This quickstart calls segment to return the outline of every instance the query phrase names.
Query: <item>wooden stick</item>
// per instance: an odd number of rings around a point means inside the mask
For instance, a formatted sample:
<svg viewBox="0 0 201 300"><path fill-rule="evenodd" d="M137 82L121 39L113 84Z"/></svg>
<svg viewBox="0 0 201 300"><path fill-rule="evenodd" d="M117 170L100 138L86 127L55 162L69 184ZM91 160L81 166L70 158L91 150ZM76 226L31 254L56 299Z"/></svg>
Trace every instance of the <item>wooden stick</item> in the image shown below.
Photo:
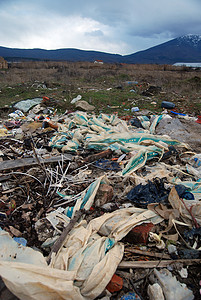
<svg viewBox="0 0 201 300"><path fill-rule="evenodd" d="M98 159L106 157L110 155L110 153L111 155L113 151L110 149L103 151L99 153L95 154L92 155L87 157L85 160L85 162L90 162L98 160Z"/></svg>
<svg viewBox="0 0 201 300"><path fill-rule="evenodd" d="M145 261L123 261L119 264L118 268L120 269L131 268L163 268L176 263L182 263L185 265L201 264L201 259L179 259L177 260L171 260Z"/></svg>
<svg viewBox="0 0 201 300"><path fill-rule="evenodd" d="M0 167L0 171L6 170L19 168L22 167L33 166L38 164L38 162L36 158L35 157L31 157L29 158L17 159L13 160L9 160L1 162ZM62 161L62 156L52 156L52 157L45 159L39 159L40 161L40 163L45 164L53 163L55 162ZM66 154L63 156L63 160L66 161L71 161L72 159L72 155L68 154Z"/></svg>
<svg viewBox="0 0 201 300"><path fill-rule="evenodd" d="M56 241L52 247L51 251L48 258L48 264L50 263L53 253L57 254L61 248L64 244L68 235L73 228L76 223L80 218L83 213L81 210L76 212L74 218L70 220L69 224L65 227L62 233L58 239Z"/></svg>
<svg viewBox="0 0 201 300"><path fill-rule="evenodd" d="M141 255L153 257L168 259L171 259L169 255L164 253L159 253L146 251L135 249L125 248L125 252L128 252Z"/></svg>

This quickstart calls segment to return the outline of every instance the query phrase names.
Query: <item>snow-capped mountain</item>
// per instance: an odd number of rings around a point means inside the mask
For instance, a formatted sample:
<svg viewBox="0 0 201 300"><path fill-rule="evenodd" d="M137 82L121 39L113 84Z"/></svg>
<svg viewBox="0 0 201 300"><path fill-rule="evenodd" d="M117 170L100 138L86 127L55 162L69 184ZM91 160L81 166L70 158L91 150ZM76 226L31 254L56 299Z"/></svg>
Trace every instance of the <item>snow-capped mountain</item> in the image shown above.
<svg viewBox="0 0 201 300"><path fill-rule="evenodd" d="M135 53L125 57L127 62L134 63L148 63L169 64L173 64L179 62L184 62L192 63L201 62L201 35L197 35L187 34L189 35L182 36L169 41L146 50Z"/></svg>
<svg viewBox="0 0 201 300"><path fill-rule="evenodd" d="M178 38L177 37L178 43L178 44L187 43L190 45L192 45L194 47L199 47L201 42L201 35L197 35L190 34L182 36Z"/></svg>

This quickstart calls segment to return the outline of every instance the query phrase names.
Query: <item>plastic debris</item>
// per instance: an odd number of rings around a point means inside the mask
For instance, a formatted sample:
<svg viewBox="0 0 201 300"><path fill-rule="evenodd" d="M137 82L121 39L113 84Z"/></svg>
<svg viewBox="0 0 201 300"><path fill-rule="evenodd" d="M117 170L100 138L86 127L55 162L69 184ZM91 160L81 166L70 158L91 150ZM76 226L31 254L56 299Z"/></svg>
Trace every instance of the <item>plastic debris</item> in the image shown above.
<svg viewBox="0 0 201 300"><path fill-rule="evenodd" d="M0 190L0 225L4 230L0 230L0 275L9 289L20 299L88 299L116 297L121 299L133 299L146 298L153 287L152 273L147 271L153 268L168 268L171 272L176 271L180 281L184 278L188 287L192 288L195 295L199 293L190 283L193 275L198 269L201 257L200 252L201 199L200 154L192 151L182 140L178 141L176 133L174 139L169 137L169 129L175 131L174 120L187 116L175 115L171 118L166 111L159 115L146 110L141 110L133 115L120 117L115 113L111 115L102 113L97 115L79 111L74 112L67 109L64 114L57 114L53 98L43 97L42 104L35 105L28 113L13 113L7 121L2 121L0 132L1 137L0 158L1 163ZM156 133L163 122L169 126L164 136ZM111 109L130 109L125 101L120 105L107 105ZM148 93L157 93L160 89L151 86ZM139 85L135 87L137 93L145 88ZM116 285L114 273L121 279ZM109 293L106 286L113 285ZM138 105L137 99L132 105ZM199 284L198 278L193 279ZM196 120L188 119L190 123ZM7 123L9 130L4 127ZM167 282L172 281L168 276ZM192 295L188 290L187 296Z"/></svg>
<svg viewBox="0 0 201 300"><path fill-rule="evenodd" d="M16 103L16 105L15 103L13 107L21 111L26 112L27 112L34 106L41 103L43 99L44 98L32 98L34 99L29 99L23 100L19 102Z"/></svg>
<svg viewBox="0 0 201 300"><path fill-rule="evenodd" d="M81 100L82 96L80 95L76 96L78 97L72 99L71 102L71 104L73 104L80 100Z"/></svg>
<svg viewBox="0 0 201 300"><path fill-rule="evenodd" d="M160 285L161 285L163 292L165 296L165 299L169 300L173 300L177 299L184 300L182 299L190 300L195 299L191 290L187 288L185 284L178 281L177 281L176 277L172 276L172 275L167 269L163 269L159 271L155 269L154 268L154 273L158 280Z"/></svg>
<svg viewBox="0 0 201 300"><path fill-rule="evenodd" d="M120 300L141 300L141 298L134 292L131 292L127 293L125 295L121 296Z"/></svg>
<svg viewBox="0 0 201 300"><path fill-rule="evenodd" d="M163 181L160 179L155 178L153 182L149 181L148 180L148 184L144 185L140 184L133 188L127 195L128 200L132 201L137 207L147 207L148 204L153 203L163 203L163 204L167 203L168 199L169 192L170 191L165 189Z"/></svg>
<svg viewBox="0 0 201 300"><path fill-rule="evenodd" d="M156 243L156 247L159 249L163 249L165 248L165 244L163 240L162 240L160 236L155 233L151 232L149 232L149 239L151 242L155 242Z"/></svg>
<svg viewBox="0 0 201 300"><path fill-rule="evenodd" d="M95 164L98 167L104 170L119 171L121 170L121 168L118 162L107 160L100 159L96 161Z"/></svg>
<svg viewBox="0 0 201 300"><path fill-rule="evenodd" d="M183 278L187 278L188 276L188 272L186 268L182 268L182 269L178 271L179 275Z"/></svg>
<svg viewBox="0 0 201 300"><path fill-rule="evenodd" d="M197 123L201 124L201 116L198 116L197 121L196 119L196 123Z"/></svg>
<svg viewBox="0 0 201 300"><path fill-rule="evenodd" d="M131 110L131 112L138 112L139 111L139 107L132 107Z"/></svg>
<svg viewBox="0 0 201 300"><path fill-rule="evenodd" d="M163 108L171 109L175 107L175 104L171 102L166 101L162 101L161 106Z"/></svg>

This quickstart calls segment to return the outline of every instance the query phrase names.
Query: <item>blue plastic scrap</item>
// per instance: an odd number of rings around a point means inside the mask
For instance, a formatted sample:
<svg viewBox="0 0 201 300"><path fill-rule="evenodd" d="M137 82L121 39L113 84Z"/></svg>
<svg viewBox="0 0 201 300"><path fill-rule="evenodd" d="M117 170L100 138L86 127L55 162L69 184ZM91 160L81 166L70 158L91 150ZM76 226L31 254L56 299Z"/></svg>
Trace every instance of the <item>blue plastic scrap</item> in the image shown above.
<svg viewBox="0 0 201 300"><path fill-rule="evenodd" d="M13 237L13 240L17 242L19 244L23 246L26 246L27 244L27 240L25 238Z"/></svg>
<svg viewBox="0 0 201 300"><path fill-rule="evenodd" d="M179 184L175 186L175 188L180 198L183 198L187 200L194 200L194 196L190 191L189 193L189 188L188 188L185 186L181 184Z"/></svg>
<svg viewBox="0 0 201 300"><path fill-rule="evenodd" d="M97 167L102 169L105 170L120 171L121 169L121 167L120 167L118 162L107 160L100 159L96 161L95 164Z"/></svg>
<svg viewBox="0 0 201 300"><path fill-rule="evenodd" d="M138 295L134 292L128 292L128 293L122 296L121 296L120 300L140 300L142 299L138 296L140 295Z"/></svg>
<svg viewBox="0 0 201 300"><path fill-rule="evenodd" d="M180 113L174 111L170 111L171 113L177 115L186 116L186 114Z"/></svg>

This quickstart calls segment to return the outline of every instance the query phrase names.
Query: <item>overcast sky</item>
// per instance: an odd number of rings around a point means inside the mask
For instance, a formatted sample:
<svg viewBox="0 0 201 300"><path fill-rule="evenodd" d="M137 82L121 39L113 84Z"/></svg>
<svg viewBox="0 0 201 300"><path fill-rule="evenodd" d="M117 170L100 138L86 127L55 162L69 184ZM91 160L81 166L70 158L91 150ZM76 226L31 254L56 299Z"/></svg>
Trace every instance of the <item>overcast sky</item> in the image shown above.
<svg viewBox="0 0 201 300"><path fill-rule="evenodd" d="M76 48L86 50L94 50L122 54L128 54L143 50L183 35L188 34L197 34L201 35L201 0L0 0L0 46L16 48L40 48L45 49Z"/></svg>

